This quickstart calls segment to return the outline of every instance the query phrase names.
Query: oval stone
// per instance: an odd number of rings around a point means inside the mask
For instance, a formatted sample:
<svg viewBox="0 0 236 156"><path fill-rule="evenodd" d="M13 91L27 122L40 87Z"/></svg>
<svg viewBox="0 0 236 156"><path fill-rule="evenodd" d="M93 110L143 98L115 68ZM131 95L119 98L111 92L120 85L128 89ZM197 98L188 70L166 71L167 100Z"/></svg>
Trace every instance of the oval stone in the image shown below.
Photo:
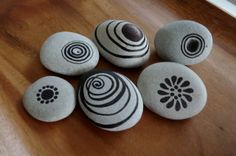
<svg viewBox="0 0 236 156"><path fill-rule="evenodd" d="M93 34L93 40L94 42L97 46L101 55L107 60L113 64L120 67L126 68L130 68L137 67L142 65L149 59L150 51L149 46L149 42L146 36L142 30L137 26L134 24L127 21L119 20L107 20L96 27Z"/></svg>
<svg viewBox="0 0 236 156"><path fill-rule="evenodd" d="M40 59L42 64L48 69L54 72L59 73L65 75L79 75L88 71L96 67L97 64L99 59L99 53L96 46L95 45L91 40L84 36L76 33L68 32L59 32L50 36L43 44L41 48L40 55Z"/></svg>
<svg viewBox="0 0 236 156"><path fill-rule="evenodd" d="M197 74L187 67L181 64L170 62L163 62L161 63L157 63L149 66L143 70L138 79L138 87L142 96L145 106L154 112L165 118L176 120L191 118L201 112L206 104L207 100L207 93L206 88L202 80Z"/></svg>
<svg viewBox="0 0 236 156"><path fill-rule="evenodd" d="M207 28L201 24L193 21L185 20L179 20L181 21L176 21L168 24L160 29L157 33L155 39L155 46L158 54L162 59L170 61L176 62L187 65L190 65L199 63L206 59L210 53L212 49L213 43L212 35L211 34Z"/></svg>
<svg viewBox="0 0 236 156"><path fill-rule="evenodd" d="M120 74L110 71L96 70L91 72L90 72L85 75L83 75L80 81L80 85L78 93L78 98L79 104L81 108L87 117L98 127L105 130L110 131L120 131L125 130L134 126L140 119L142 115L143 109L143 102L140 94L138 90L134 84L126 77Z"/></svg>
<svg viewBox="0 0 236 156"><path fill-rule="evenodd" d="M32 84L25 92L23 98L23 104L26 111L33 117L38 120L46 122L52 122L61 120L65 118L70 115L73 111L75 107L76 103L76 99L75 92L73 87L70 83L63 79L58 77L52 76L48 76L41 78Z"/></svg>

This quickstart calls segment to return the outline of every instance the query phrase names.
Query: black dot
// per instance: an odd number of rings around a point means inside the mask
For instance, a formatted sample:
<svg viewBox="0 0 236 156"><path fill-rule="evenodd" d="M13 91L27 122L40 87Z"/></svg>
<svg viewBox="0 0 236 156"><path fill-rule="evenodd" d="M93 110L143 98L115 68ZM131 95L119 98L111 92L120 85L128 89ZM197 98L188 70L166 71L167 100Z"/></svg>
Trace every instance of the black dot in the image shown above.
<svg viewBox="0 0 236 156"><path fill-rule="evenodd" d="M43 91L41 95L42 98L46 100L50 99L54 96L54 92L52 90L48 89L47 89Z"/></svg>
<svg viewBox="0 0 236 156"><path fill-rule="evenodd" d="M59 97L55 96L54 95L54 99L57 99Z"/></svg>
<svg viewBox="0 0 236 156"><path fill-rule="evenodd" d="M55 92L55 95L58 95L59 93L60 92Z"/></svg>
<svg viewBox="0 0 236 156"><path fill-rule="evenodd" d="M45 103L44 102L44 100L40 101L41 104Z"/></svg>
<svg viewBox="0 0 236 156"><path fill-rule="evenodd" d="M35 95L39 97L41 95L39 93Z"/></svg>
<svg viewBox="0 0 236 156"><path fill-rule="evenodd" d="M39 89L38 92L41 92L43 90Z"/></svg>
<svg viewBox="0 0 236 156"><path fill-rule="evenodd" d="M48 102L50 101L46 101L46 104L50 103Z"/></svg>
<svg viewBox="0 0 236 156"><path fill-rule="evenodd" d="M54 91L57 91L59 89L55 88L54 87Z"/></svg>
<svg viewBox="0 0 236 156"><path fill-rule="evenodd" d="M171 96L174 96L174 93L170 93Z"/></svg>
<svg viewBox="0 0 236 156"><path fill-rule="evenodd" d="M179 94L177 95L180 97L183 95Z"/></svg>
<svg viewBox="0 0 236 156"><path fill-rule="evenodd" d="M175 89L178 89L178 86L174 86Z"/></svg>
<svg viewBox="0 0 236 156"><path fill-rule="evenodd" d="M46 88L49 88L49 85L47 85Z"/></svg>
<svg viewBox="0 0 236 156"><path fill-rule="evenodd" d="M187 50L191 52L193 52L197 51L197 50L199 46L199 42L197 41L198 40L192 39L187 43Z"/></svg>
<svg viewBox="0 0 236 156"><path fill-rule="evenodd" d="M174 96L175 99L178 99L178 96Z"/></svg>
<svg viewBox="0 0 236 156"><path fill-rule="evenodd" d="M40 101L41 99L42 98L37 98L37 101Z"/></svg>
<svg viewBox="0 0 236 156"><path fill-rule="evenodd" d="M178 92L182 92L182 90L180 89L178 89Z"/></svg>
<svg viewBox="0 0 236 156"><path fill-rule="evenodd" d="M143 35L143 34L139 29L139 28L132 24L125 24L122 28L122 32L124 36L128 39L132 41L137 42L142 39Z"/></svg>
<svg viewBox="0 0 236 156"><path fill-rule="evenodd" d="M51 99L50 102L54 102L54 99Z"/></svg>
<svg viewBox="0 0 236 156"><path fill-rule="evenodd" d="M169 90L173 91L176 89L172 88Z"/></svg>
<svg viewBox="0 0 236 156"><path fill-rule="evenodd" d="M51 89L55 87L51 86L50 86Z"/></svg>
<svg viewBox="0 0 236 156"><path fill-rule="evenodd" d="M44 86L41 88L45 89L47 87Z"/></svg>

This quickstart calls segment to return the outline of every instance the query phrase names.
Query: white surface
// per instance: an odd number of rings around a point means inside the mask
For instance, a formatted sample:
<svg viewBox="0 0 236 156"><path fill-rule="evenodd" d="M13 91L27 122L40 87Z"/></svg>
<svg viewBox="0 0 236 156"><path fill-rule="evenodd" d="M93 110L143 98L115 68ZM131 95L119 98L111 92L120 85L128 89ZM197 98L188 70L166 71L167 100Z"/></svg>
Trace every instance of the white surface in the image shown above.
<svg viewBox="0 0 236 156"><path fill-rule="evenodd" d="M178 120L190 118L198 114L204 107L206 103L207 99L207 92L204 84L197 74L187 67L181 64L170 62L162 62L160 63L156 63L145 68L139 76L137 85L140 92L142 96L145 106L154 112L161 116L169 119ZM159 93L160 91L164 91L164 94ZM175 80L171 78L174 76ZM178 104L180 107L176 108ZM167 87L165 89L163 85ZM186 102L182 102L183 99Z"/></svg>
<svg viewBox="0 0 236 156"><path fill-rule="evenodd" d="M48 76L41 78L36 81L30 86L28 88L24 94L23 99L23 104L26 111L33 117L38 120L46 122L52 122L61 120L67 117L72 113L74 109L76 104L76 100L74 88L73 87L70 83L63 79L55 76ZM49 90L53 91L53 95L52 97L47 99L43 98L43 94L47 92L47 90ZM52 86L52 88L49 88L44 86ZM53 100L53 102L50 102L49 101ZM39 103L42 101L44 103ZM56 88L56 91L53 90ZM58 92L57 94L54 92ZM42 100L38 100L38 98L40 99ZM48 101L48 102L47 104L46 101Z"/></svg>
<svg viewBox="0 0 236 156"><path fill-rule="evenodd" d="M43 44L41 48L40 55L40 59L42 64L48 69L54 72L59 73L65 75L79 75L84 73L96 67L97 64L99 59L99 53L97 48L93 42L88 38L82 35L76 33L70 32L59 32L50 36Z"/></svg>
<svg viewBox="0 0 236 156"><path fill-rule="evenodd" d="M235 18L236 18L236 0L229 0L231 1L225 0L206 0L216 6L227 13Z"/></svg>
<svg viewBox="0 0 236 156"><path fill-rule="evenodd" d="M186 20L178 20L180 21L176 21L169 23L160 29L159 30L156 35L154 41L155 46L157 50L158 55L163 59L167 61L176 62L187 65L191 65L199 63L205 60L208 56L212 50L213 42L212 36L208 29L204 26L201 24L194 21ZM192 41L196 41L198 43L196 47L193 51L189 51L188 48Z"/></svg>
<svg viewBox="0 0 236 156"><path fill-rule="evenodd" d="M143 102L140 93L136 87L129 79L122 75L117 73L111 74L109 73L99 72L91 75L87 77L85 81L80 86L78 95L80 107L89 119L93 121L96 126L105 130L112 131L120 131L125 130L132 127L137 124L140 119L142 115L143 109Z"/></svg>
<svg viewBox="0 0 236 156"><path fill-rule="evenodd" d="M126 24L133 24L131 23L126 21L118 20L107 20L96 27L92 37L94 42L98 48L101 55L110 62L115 65L120 67L127 68L132 68L137 67L142 65L149 59L150 53L149 42L144 32L142 32L143 36L141 40L136 42L130 40L125 37L122 32L122 27ZM112 40L108 37L111 36ZM116 31L117 37L115 34ZM141 28L140 31L142 31ZM122 39L123 41L120 40Z"/></svg>

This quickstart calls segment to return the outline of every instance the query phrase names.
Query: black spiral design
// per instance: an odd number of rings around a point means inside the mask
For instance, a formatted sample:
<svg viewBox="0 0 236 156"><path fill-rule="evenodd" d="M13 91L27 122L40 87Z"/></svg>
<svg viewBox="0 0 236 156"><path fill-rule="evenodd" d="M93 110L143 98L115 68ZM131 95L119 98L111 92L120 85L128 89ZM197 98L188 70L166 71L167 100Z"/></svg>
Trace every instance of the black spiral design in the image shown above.
<svg viewBox="0 0 236 156"><path fill-rule="evenodd" d="M93 51L91 46L87 43L79 41L68 42L61 50L63 58L69 62L75 64L80 64L84 63L88 61L92 58L94 52Z"/></svg>
<svg viewBox="0 0 236 156"><path fill-rule="evenodd" d="M139 30L136 26L136 29L138 29L141 35L141 36L133 40L129 38L125 37L126 36L122 30L126 25L133 25L134 28L135 26L132 24L124 21L110 20L109 22L105 22L97 26L95 30L95 38L97 43L103 50L112 55L121 58L126 58L124 59L131 58L137 58L145 56L148 52L149 50L149 46L148 41L146 37L141 30ZM119 48L119 52L112 50L108 47L110 41L110 43L111 43L115 45L118 50ZM109 39L109 42L103 42L102 39L105 36L101 35L101 31L105 31L106 38ZM102 25L105 25L105 30L101 29Z"/></svg>
<svg viewBox="0 0 236 156"><path fill-rule="evenodd" d="M79 102L82 109L88 117L93 123L99 127L108 129L117 127L123 124L129 120L133 116L137 109L139 104L139 97L136 89L130 81L126 78L120 75L113 72L100 72L89 76L83 83L80 87L79 92ZM104 120L109 121L109 123L104 123ZM102 120L98 121L99 117Z"/></svg>
<svg viewBox="0 0 236 156"><path fill-rule="evenodd" d="M189 34L184 37L181 44L181 50L184 55L189 58L195 58L201 55L203 52L205 48L205 42L202 36L198 35L199 34L191 33L193 34Z"/></svg>

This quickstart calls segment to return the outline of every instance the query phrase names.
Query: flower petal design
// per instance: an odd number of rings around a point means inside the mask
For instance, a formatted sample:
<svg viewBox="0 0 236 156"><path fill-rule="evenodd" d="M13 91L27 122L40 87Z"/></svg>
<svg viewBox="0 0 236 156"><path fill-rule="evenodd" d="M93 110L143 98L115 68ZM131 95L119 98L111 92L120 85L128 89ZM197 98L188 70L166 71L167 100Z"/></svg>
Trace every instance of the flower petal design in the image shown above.
<svg viewBox="0 0 236 156"><path fill-rule="evenodd" d="M182 79L184 78L182 77L178 77L175 75L172 76L168 78L165 78L163 83L160 83L160 89L156 92L161 96L162 96L160 100L161 103L166 104L166 108L170 109L170 108L174 107L174 110L179 111L184 108L186 108L188 107L188 103L192 101L192 94L190 94L194 92L194 89L190 87L190 81Z"/></svg>
<svg viewBox="0 0 236 156"><path fill-rule="evenodd" d="M168 89L170 88L168 87L163 83L161 83L160 86L161 88L169 90Z"/></svg>
<svg viewBox="0 0 236 156"><path fill-rule="evenodd" d="M174 86L177 79L177 77L175 75L171 77L171 79Z"/></svg>
<svg viewBox="0 0 236 156"><path fill-rule="evenodd" d="M164 103L168 101L170 98L170 96L167 96L162 98L161 97L160 102Z"/></svg>
<svg viewBox="0 0 236 156"><path fill-rule="evenodd" d="M188 100L186 101L191 102L192 101L192 97L190 95L184 94L182 95Z"/></svg>
<svg viewBox="0 0 236 156"><path fill-rule="evenodd" d="M180 84L182 82L183 78L181 77L179 77L177 81L177 84Z"/></svg>
<svg viewBox="0 0 236 156"><path fill-rule="evenodd" d="M186 87L190 85L190 82L186 80L186 81L183 82L180 87Z"/></svg>
<svg viewBox="0 0 236 156"><path fill-rule="evenodd" d="M182 90L187 93L193 93L193 89L192 88L189 88Z"/></svg>
<svg viewBox="0 0 236 156"><path fill-rule="evenodd" d="M175 110L178 111L180 110L181 106L178 100L177 99L175 106Z"/></svg>
<svg viewBox="0 0 236 156"><path fill-rule="evenodd" d="M187 102L183 99L181 97L181 101L183 108L187 108Z"/></svg>
<svg viewBox="0 0 236 156"><path fill-rule="evenodd" d="M169 108L173 107L174 103L174 99L173 99L165 105L167 106L165 107Z"/></svg>
<svg viewBox="0 0 236 156"><path fill-rule="evenodd" d="M172 86L171 81L167 78L165 78L165 80L166 84L167 84L171 87Z"/></svg>
<svg viewBox="0 0 236 156"><path fill-rule="evenodd" d="M167 95L170 94L166 92L161 90L158 90L158 94L161 95Z"/></svg>

